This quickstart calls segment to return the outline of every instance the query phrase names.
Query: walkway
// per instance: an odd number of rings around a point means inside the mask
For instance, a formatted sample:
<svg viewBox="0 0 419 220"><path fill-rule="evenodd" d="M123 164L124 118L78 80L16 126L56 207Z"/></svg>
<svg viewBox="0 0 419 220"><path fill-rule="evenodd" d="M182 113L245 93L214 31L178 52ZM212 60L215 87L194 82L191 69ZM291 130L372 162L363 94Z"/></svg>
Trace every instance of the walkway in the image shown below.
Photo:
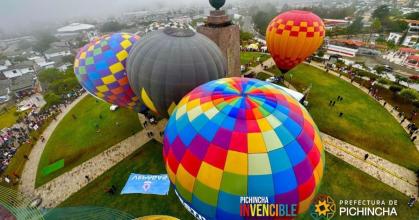
<svg viewBox="0 0 419 220"><path fill-rule="evenodd" d="M57 126L67 113L85 97L87 96L87 92L74 101L69 105L62 109L62 113L57 116L56 119L52 121L49 125L44 131L42 135L46 141L43 142L39 141L35 144L31 151L30 155L28 155L29 160L25 164L21 177L20 181L19 190L24 193L28 192L29 194L26 195L30 196L31 192L35 185L35 181L37 172L37 168L43 151L48 139Z"/></svg>
<svg viewBox="0 0 419 220"><path fill-rule="evenodd" d="M391 162L355 146L335 138L327 134L321 133L322 141L326 151L368 174L380 181L386 184L408 196L414 195L418 198L418 193L417 178L414 172L408 169ZM369 155L367 160L363 160L366 154Z"/></svg>
<svg viewBox="0 0 419 220"><path fill-rule="evenodd" d="M57 118L57 120L50 124L43 134L46 140L43 142L37 142L29 156L29 160L25 165L20 183L19 190L30 197L36 196L42 198L42 207L48 208L52 208L57 206L73 194L85 187L89 183L126 158L145 144L152 139L147 136L147 132L153 131L156 140L162 142L162 138L159 136L159 132L163 130L166 122L165 120L160 121L157 125L148 127L140 132L111 147L105 151L49 182L35 189L35 184L37 169L43 150L51 134L62 119L79 101L87 95L83 95L66 108ZM140 115L139 118L142 122L146 119ZM85 179L88 175L89 180Z"/></svg>
<svg viewBox="0 0 419 220"><path fill-rule="evenodd" d="M380 181L386 184L408 196L414 195L418 198L418 191L417 178L414 172L408 169L391 162L355 146L335 138L322 132L321 134L323 143L326 151L368 174ZM263 72L274 77L274 74L265 70L260 65L251 68L246 74ZM272 58L264 62L263 65L269 68L273 67L275 64ZM387 105L386 108L397 120L398 118L397 113L391 112L392 108ZM356 86L368 94L368 90L358 85L354 85ZM286 83L290 89L296 90L290 83ZM364 160L365 154L369 155L368 159ZM340 75L331 71L329 73L339 76ZM403 125L408 126L405 122ZM315 66L315 67L319 68L321 67Z"/></svg>

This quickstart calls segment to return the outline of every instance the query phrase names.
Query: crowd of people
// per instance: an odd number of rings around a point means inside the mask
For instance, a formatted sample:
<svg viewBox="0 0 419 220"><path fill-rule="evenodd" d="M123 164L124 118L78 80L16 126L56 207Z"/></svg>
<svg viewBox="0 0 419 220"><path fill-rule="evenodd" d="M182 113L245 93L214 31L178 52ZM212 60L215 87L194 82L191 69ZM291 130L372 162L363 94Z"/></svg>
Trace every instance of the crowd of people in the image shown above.
<svg viewBox="0 0 419 220"><path fill-rule="evenodd" d="M5 128L0 131L0 173L6 170L11 160L14 156L19 148L24 144L28 144L32 145L39 139L31 134L32 132L37 130L41 128L50 118L56 119L56 116L60 113L62 108L64 108L83 93L83 89L75 92L71 95L64 97L62 104L58 105L54 105L46 109L41 109L35 106L34 105L30 112L25 113L23 117L19 118L15 124L8 128ZM4 180L9 183L11 182L11 177L6 176ZM20 178L17 173L13 173L13 178L18 179ZM28 155L23 155L24 160L29 160ZM45 141L45 137L39 136L40 141Z"/></svg>

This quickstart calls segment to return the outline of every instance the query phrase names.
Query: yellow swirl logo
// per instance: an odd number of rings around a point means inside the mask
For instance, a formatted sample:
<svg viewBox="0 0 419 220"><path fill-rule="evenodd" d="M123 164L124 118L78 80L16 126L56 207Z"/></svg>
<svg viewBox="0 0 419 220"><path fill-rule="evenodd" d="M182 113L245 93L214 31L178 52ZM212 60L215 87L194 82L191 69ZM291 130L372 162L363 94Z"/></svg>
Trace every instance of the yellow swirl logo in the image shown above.
<svg viewBox="0 0 419 220"><path fill-rule="evenodd" d="M314 220L329 220L333 218L336 212L336 204L334 200L329 196L328 195L320 194L314 200L310 208L310 214Z"/></svg>

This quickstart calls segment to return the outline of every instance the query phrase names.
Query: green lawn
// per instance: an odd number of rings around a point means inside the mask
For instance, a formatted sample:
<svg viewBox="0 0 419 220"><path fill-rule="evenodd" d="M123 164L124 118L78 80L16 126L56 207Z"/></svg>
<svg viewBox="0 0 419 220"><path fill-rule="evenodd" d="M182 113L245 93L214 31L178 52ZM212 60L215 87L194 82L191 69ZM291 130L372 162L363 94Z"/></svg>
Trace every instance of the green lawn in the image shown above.
<svg viewBox="0 0 419 220"><path fill-rule="evenodd" d="M141 130L142 128L136 113L130 110L121 108L114 112L109 111L110 105L98 100L91 96L88 96L75 106L64 118L57 127L51 136L44 150L38 167L36 183L37 187L68 171L123 140ZM64 158L65 167L47 176L41 175L41 170L45 167ZM100 133L97 129L96 126L99 127ZM75 114L76 119L72 118Z"/></svg>
<svg viewBox="0 0 419 220"><path fill-rule="evenodd" d="M359 89L349 83L316 68L303 64L288 73L286 79L292 83L300 92L313 85L308 97L309 105L308 109L316 122L320 130L335 137L355 145L389 160L413 170L419 169L419 153L415 147L411 142L408 135L388 111L384 109L381 105ZM344 100L337 103L335 107L329 107L330 100L335 99L338 95L343 96ZM342 118L338 117L340 112L344 113Z"/></svg>
<svg viewBox="0 0 419 220"><path fill-rule="evenodd" d="M263 62L270 58L270 55L262 53L256 52L241 52L240 60L242 65L249 64L253 67L259 64L260 63L256 62L258 57L260 57L260 62Z"/></svg>
<svg viewBox="0 0 419 220"><path fill-rule="evenodd" d="M4 109L3 110L0 114L0 129L6 128L11 126L16 123L17 120L20 114L21 115L24 113L20 113L16 111L16 107L12 106L14 107L8 107Z"/></svg>
<svg viewBox="0 0 419 220"><path fill-rule="evenodd" d="M168 196L134 194L128 195L119 195L131 172L145 174L161 174L166 173L163 161L161 144L153 140L148 143L124 160L106 172L77 193L73 195L61 204L60 207L91 206L97 206L115 209L128 213L136 217L151 215L170 215L182 219L194 219L180 203L172 187ZM110 195L104 190L113 185L117 187L118 195Z"/></svg>
<svg viewBox="0 0 419 220"><path fill-rule="evenodd" d="M331 196L337 204L337 210L339 206L339 200L385 200L386 202L389 200L398 200L398 205L396 208L398 215L397 217L380 217L380 219L416 219L419 215L419 205L416 203L414 208L409 208L407 205L409 198L403 194L396 190L368 175L360 171L349 164L327 153L326 156L326 168L319 192L321 194L325 194ZM357 217L351 217L337 216L337 212L334 219L354 219ZM307 214L301 219L310 220L313 218ZM378 219L373 217L363 217L359 219Z"/></svg>
<svg viewBox="0 0 419 220"><path fill-rule="evenodd" d="M97 206L115 209L126 212L136 217L154 214L169 215L182 219L192 219L179 202L172 189L168 196L144 195L139 194L135 195L109 195L103 191L112 185L117 186L119 193L131 172L147 174L160 174L166 172L163 164L161 144L154 141L148 143L128 158L117 165L105 173L100 177L62 203L59 208L82 206ZM400 219L412 219L419 214L419 209L417 205L414 209L409 209L407 206L408 197L404 195L335 157L327 153L326 158L326 168L325 173L319 193L330 195L337 202L341 199L367 199L398 200L399 205L397 209ZM312 219L307 215L299 219Z"/></svg>
<svg viewBox="0 0 419 220"><path fill-rule="evenodd" d="M256 78L260 80L264 81L269 78L272 77L272 76L263 72L260 72L259 74L258 72Z"/></svg>

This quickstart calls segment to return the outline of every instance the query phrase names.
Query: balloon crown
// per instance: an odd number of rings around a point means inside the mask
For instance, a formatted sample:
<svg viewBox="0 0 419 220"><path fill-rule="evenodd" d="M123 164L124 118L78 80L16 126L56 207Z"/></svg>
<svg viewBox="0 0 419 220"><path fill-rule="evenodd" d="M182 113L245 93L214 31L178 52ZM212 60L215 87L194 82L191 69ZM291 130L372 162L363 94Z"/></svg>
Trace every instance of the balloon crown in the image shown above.
<svg viewBox="0 0 419 220"><path fill-rule="evenodd" d="M174 28L168 27L164 29L164 33L170 36L175 37L191 37L195 35L195 32L192 30L188 29Z"/></svg>
<svg viewBox="0 0 419 220"><path fill-rule="evenodd" d="M211 0L209 1L211 5L211 6L215 8L217 10L218 10L222 7L223 7L226 1L227 0Z"/></svg>

